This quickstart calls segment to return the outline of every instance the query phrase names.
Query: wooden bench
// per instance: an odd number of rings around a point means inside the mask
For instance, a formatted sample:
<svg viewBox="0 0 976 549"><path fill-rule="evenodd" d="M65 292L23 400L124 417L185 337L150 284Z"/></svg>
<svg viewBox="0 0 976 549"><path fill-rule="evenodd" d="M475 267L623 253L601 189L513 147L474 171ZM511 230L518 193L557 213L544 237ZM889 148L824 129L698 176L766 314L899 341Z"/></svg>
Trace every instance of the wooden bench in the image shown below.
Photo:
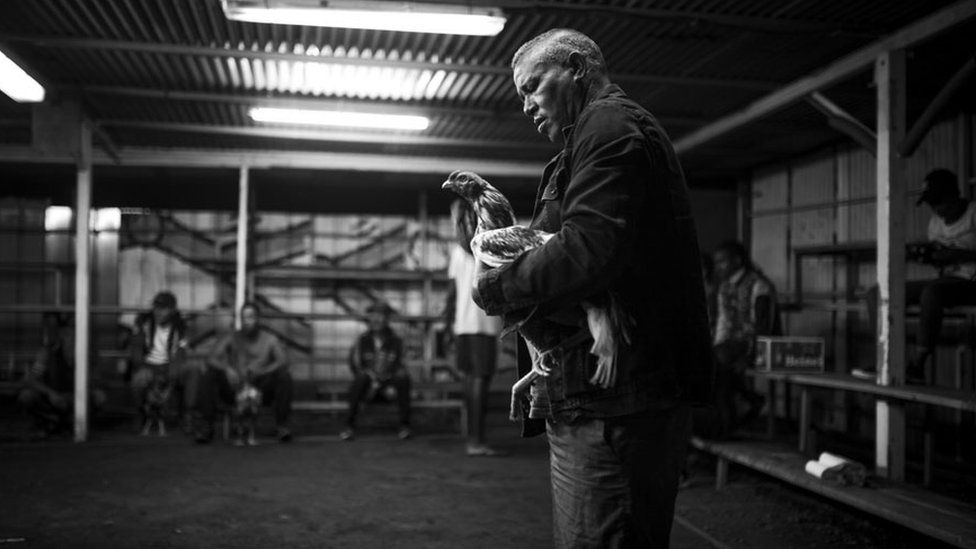
<svg viewBox="0 0 976 549"><path fill-rule="evenodd" d="M412 392L421 398L411 398L411 408L415 410L425 409L432 410L457 410L459 414L459 430L462 436L467 436L467 407L464 399L451 396L463 392L463 384L454 382L421 382L412 384ZM317 388L317 400L294 401L292 410L311 412L341 413L348 409L347 393L349 386L349 381L332 381L319 384Z"/></svg>
<svg viewBox="0 0 976 549"><path fill-rule="evenodd" d="M775 382L783 382L786 386L795 385L800 388L800 399L798 424L798 449L802 453L812 446L809 441L812 421L812 406L811 389L823 389L838 390L867 395L904 404L918 404L926 406L936 406L962 411L976 412L976 392L940 387L892 385L880 385L871 381L844 374L827 373L821 374L801 374L767 373L751 371L749 375L761 379L767 379L767 389L770 406L768 433L772 439L775 416L771 410L775 400ZM924 434L925 440L923 452L923 484L928 485L931 481L934 443L932 434L927 425Z"/></svg>
<svg viewBox="0 0 976 549"><path fill-rule="evenodd" d="M733 463L741 465L929 536L959 547L976 548L976 506L902 484L871 478L868 487L839 486L821 480L805 472L806 457L784 444L764 441L715 442L693 437L691 442L695 448L716 456L716 488L721 489L728 482L728 464Z"/></svg>

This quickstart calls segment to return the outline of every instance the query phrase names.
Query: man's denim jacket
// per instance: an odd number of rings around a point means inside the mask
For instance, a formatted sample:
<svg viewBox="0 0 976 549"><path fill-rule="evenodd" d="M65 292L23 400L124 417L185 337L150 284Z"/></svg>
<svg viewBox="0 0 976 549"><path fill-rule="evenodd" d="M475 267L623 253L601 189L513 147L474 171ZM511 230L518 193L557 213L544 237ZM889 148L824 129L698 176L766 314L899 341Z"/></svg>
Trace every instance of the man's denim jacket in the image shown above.
<svg viewBox="0 0 976 549"><path fill-rule="evenodd" d="M546 166L539 186L530 227L557 235L544 245L526 253L511 264L488 272L479 279L475 299L489 315L504 315L508 327L547 342L557 366L547 380L552 420L570 422L578 419L614 417L673 405L678 402L707 403L711 398L713 371L699 249L683 173L668 137L653 116L629 98L614 84L601 90L582 111L573 126L564 129L564 149ZM595 357L588 352L592 339L575 337L586 325L582 301L597 300L611 290L634 323L630 344L621 343L617 356L617 382L607 390L588 383L596 367ZM545 430L542 420L525 420L523 436L531 436ZM532 369L525 352L519 352L518 376Z"/></svg>

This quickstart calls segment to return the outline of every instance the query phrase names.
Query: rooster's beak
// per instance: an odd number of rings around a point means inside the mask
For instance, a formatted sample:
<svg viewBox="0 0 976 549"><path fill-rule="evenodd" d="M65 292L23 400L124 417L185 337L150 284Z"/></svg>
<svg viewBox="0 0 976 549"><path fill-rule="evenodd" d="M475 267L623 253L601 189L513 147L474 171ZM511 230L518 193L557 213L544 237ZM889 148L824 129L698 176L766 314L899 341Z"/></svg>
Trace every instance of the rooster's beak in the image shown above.
<svg viewBox="0 0 976 549"><path fill-rule="evenodd" d="M452 190L454 185L453 181L449 179L445 181L442 185L442 190Z"/></svg>

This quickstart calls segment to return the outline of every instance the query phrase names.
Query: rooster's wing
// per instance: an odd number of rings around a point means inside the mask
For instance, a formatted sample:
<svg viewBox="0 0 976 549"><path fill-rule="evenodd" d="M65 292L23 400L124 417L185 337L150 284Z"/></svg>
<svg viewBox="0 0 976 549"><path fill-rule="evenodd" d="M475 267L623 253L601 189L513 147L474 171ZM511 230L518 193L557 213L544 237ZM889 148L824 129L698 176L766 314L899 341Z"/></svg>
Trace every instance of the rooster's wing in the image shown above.
<svg viewBox="0 0 976 549"><path fill-rule="evenodd" d="M513 226L505 228L487 231L477 234L470 243L474 257L490 267L497 267L510 263L525 252L540 246L550 239L554 234L530 229L520 226Z"/></svg>

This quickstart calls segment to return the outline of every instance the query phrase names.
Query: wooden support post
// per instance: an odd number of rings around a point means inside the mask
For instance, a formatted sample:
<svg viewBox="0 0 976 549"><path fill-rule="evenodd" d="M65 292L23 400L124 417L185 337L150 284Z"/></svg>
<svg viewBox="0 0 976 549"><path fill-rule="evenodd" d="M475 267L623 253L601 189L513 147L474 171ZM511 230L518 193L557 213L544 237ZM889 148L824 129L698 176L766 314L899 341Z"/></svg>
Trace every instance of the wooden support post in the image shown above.
<svg viewBox="0 0 976 549"><path fill-rule="evenodd" d="M836 130L846 135L872 154L876 151L876 135L852 115L831 101L819 91L815 91L806 98L807 102L826 117L830 126Z"/></svg>
<svg viewBox="0 0 976 549"><path fill-rule="evenodd" d="M798 448L801 454L805 454L810 449L809 445L808 436L810 428L811 414L811 410L810 389L806 386L802 386L800 393L800 411Z"/></svg>
<svg viewBox="0 0 976 549"><path fill-rule="evenodd" d="M247 254L249 243L249 233L248 229L249 219L248 201L249 179L249 169L246 165L239 168L239 201L237 227L236 268L235 289L235 302L234 323L236 330L241 328L240 310L246 299L247 279Z"/></svg>
<svg viewBox="0 0 976 549"><path fill-rule="evenodd" d="M728 460L721 456L717 456L716 461L716 482L715 486L716 490L722 489L727 484L728 478L728 471L729 465Z"/></svg>
<svg viewBox="0 0 976 549"><path fill-rule="evenodd" d="M792 395L792 384L784 381L783 385L784 403L784 419L788 424L792 422L793 417L792 402L793 404Z"/></svg>
<svg viewBox="0 0 976 549"><path fill-rule="evenodd" d="M904 383L905 363L905 286L905 223L906 191L903 165L896 152L897 144L902 141L905 131L905 107L906 87L904 50L892 50L879 55L875 64L875 79L877 94L877 125L878 147L876 156L877 250L877 281L880 292L878 319L877 359L878 383L882 385L899 385ZM897 481L905 480L905 410L902 404L879 399L876 405L876 468L879 474Z"/></svg>
<svg viewBox="0 0 976 549"><path fill-rule="evenodd" d="M934 426L932 406L925 404L924 409L923 467L923 485L927 487L931 486L934 454L934 436L933 432Z"/></svg>
<svg viewBox="0 0 976 549"><path fill-rule="evenodd" d="M962 441L966 435L963 426L964 416L962 410L957 409L953 411L954 426L956 434L954 443L955 449L955 460L958 464L963 462ZM963 375L964 363L967 353L967 349L965 345L961 344L956 347L954 366L954 380L953 387L959 391L963 391ZM966 327L970 334L972 329L971 325ZM966 321L971 323L972 318L970 316Z"/></svg>
<svg viewBox="0 0 976 549"><path fill-rule="evenodd" d="M251 168L248 166L248 185L247 196L248 202L247 206L248 210L247 227L247 256L245 261L246 275L246 299L249 301L255 301L256 297L256 279L254 267L257 255L256 251L257 239L255 236L258 222L257 202L258 198L255 186L250 185L250 176Z"/></svg>
<svg viewBox="0 0 976 549"><path fill-rule="evenodd" d="M767 382L767 429L767 438L771 439L775 437L776 427L776 407L777 403L776 390L776 381L770 378Z"/></svg>
<svg viewBox="0 0 976 549"><path fill-rule="evenodd" d="M91 123L83 120L80 126L80 139L77 160L76 191L77 195L75 222L76 226L75 245L76 250L75 293L75 347L74 351L75 365L74 388L74 442L83 442L87 440L88 434L90 331L90 296L91 250L89 227L92 187L92 146Z"/></svg>
<svg viewBox="0 0 976 549"><path fill-rule="evenodd" d="M419 269L424 273L422 295L422 311L425 317L429 317L432 311L431 302L433 298L431 271L430 273L428 248L429 218L428 199L426 191L420 190L418 194L418 220L420 227L420 241L421 249L419 258L420 262ZM432 366L435 343L433 325L431 321L425 319L424 324L423 358L426 378L432 379Z"/></svg>
<svg viewBox="0 0 976 549"><path fill-rule="evenodd" d="M738 179L737 184L737 239L746 246L748 250L752 249L751 235L752 231L752 183L750 179L743 177Z"/></svg>

